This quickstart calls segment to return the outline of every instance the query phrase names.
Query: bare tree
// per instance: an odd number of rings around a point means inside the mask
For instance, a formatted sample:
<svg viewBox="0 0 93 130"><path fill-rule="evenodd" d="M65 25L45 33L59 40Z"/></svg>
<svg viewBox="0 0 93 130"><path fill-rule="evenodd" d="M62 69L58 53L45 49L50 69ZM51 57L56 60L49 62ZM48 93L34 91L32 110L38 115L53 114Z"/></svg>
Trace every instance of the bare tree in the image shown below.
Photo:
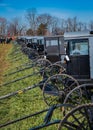
<svg viewBox="0 0 93 130"><path fill-rule="evenodd" d="M93 30L93 21L90 21L89 24L89 30Z"/></svg>
<svg viewBox="0 0 93 130"><path fill-rule="evenodd" d="M36 28L37 30L37 12L35 8L30 8L32 9L28 9L26 13L26 17L29 23L30 27L30 29L35 33Z"/></svg>
<svg viewBox="0 0 93 130"><path fill-rule="evenodd" d="M66 28L66 20L65 19L61 19L61 28L63 33L67 31L65 30Z"/></svg>
<svg viewBox="0 0 93 130"><path fill-rule="evenodd" d="M52 17L51 28L53 36L54 35L58 34L58 29L59 31L58 27L59 29L59 19L56 17Z"/></svg>
<svg viewBox="0 0 93 130"><path fill-rule="evenodd" d="M26 26L20 22L22 21L17 17L16 17L12 20L13 21L9 23L7 32L11 35L17 35L15 36L20 35L22 35L22 30L23 32Z"/></svg>
<svg viewBox="0 0 93 130"><path fill-rule="evenodd" d="M51 24L52 20L52 16L46 13L45 14L41 14L37 17L37 21L39 25L42 24L47 24L47 26L48 28Z"/></svg>
<svg viewBox="0 0 93 130"><path fill-rule="evenodd" d="M75 17L72 19L73 23L73 29L71 30L76 31L78 30L77 25L78 27L78 22L77 17Z"/></svg>
<svg viewBox="0 0 93 130"><path fill-rule="evenodd" d="M0 34L5 35L6 35L6 33L7 21L5 18L1 17L0 18Z"/></svg>
<svg viewBox="0 0 93 130"><path fill-rule="evenodd" d="M62 22L62 28L64 31L65 32L71 32L80 31L88 29L87 28L86 24L79 21L78 21L77 17L72 17L74 18L69 18L66 20L63 19Z"/></svg>
<svg viewBox="0 0 93 130"><path fill-rule="evenodd" d="M83 23L82 31L83 30L85 31L88 30L88 27L87 23Z"/></svg>
<svg viewBox="0 0 93 130"><path fill-rule="evenodd" d="M78 27L77 31L82 31L83 29L83 23L81 22L78 23Z"/></svg>
<svg viewBox="0 0 93 130"><path fill-rule="evenodd" d="M77 31L77 28L78 22L76 17L72 18L68 18L66 21L66 31L68 32Z"/></svg>
<svg viewBox="0 0 93 130"><path fill-rule="evenodd" d="M45 30L47 31L43 31L46 32L46 36L47 35L49 35L51 31L51 30L52 16L49 14L46 13L38 15L37 19L38 27L39 29L41 25L44 25L46 29ZM45 33L42 33L44 34L45 34ZM41 26L41 28L42 28L42 27Z"/></svg>

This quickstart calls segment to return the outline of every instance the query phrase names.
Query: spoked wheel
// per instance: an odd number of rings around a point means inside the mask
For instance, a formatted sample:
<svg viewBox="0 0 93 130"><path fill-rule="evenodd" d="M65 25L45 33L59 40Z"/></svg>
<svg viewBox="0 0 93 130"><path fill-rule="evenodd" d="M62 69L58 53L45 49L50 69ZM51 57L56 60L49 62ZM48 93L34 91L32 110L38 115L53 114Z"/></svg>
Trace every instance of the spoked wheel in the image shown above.
<svg viewBox="0 0 93 130"><path fill-rule="evenodd" d="M52 64L47 67L43 69L42 68L40 72L43 77L43 84L41 85L40 86L41 89L43 89L43 85L45 82L45 80L46 82L48 78L56 74L60 73L60 75L63 71L63 68L59 65L56 64ZM42 81L41 80L41 82L42 82Z"/></svg>
<svg viewBox="0 0 93 130"><path fill-rule="evenodd" d="M30 49L30 51L28 55L29 59L31 59L32 60L38 58L36 57L40 57L39 56L38 52L34 51L36 50Z"/></svg>
<svg viewBox="0 0 93 130"><path fill-rule="evenodd" d="M93 130L93 104L84 104L86 105L77 106L76 108L72 109L73 110L69 112L61 121L59 125L59 126L58 130Z"/></svg>
<svg viewBox="0 0 93 130"><path fill-rule="evenodd" d="M82 104L89 103L93 102L93 84L83 84L73 89L67 94L65 98L64 103L66 103L70 102L72 104L77 105Z"/></svg>
<svg viewBox="0 0 93 130"><path fill-rule="evenodd" d="M55 104L62 103L63 103L64 100L66 96L69 92L70 91L74 88L78 86L79 84L76 79L73 78L73 77L66 74L57 74L55 75L54 75L47 79L48 80L44 83L43 90L43 97L46 104L50 106Z"/></svg>
<svg viewBox="0 0 93 130"><path fill-rule="evenodd" d="M56 64L52 64L50 65L44 69L43 76L43 78L50 78L48 77L52 76L56 74L59 74L60 72L60 74L64 72L64 68L60 65Z"/></svg>
<svg viewBox="0 0 93 130"><path fill-rule="evenodd" d="M60 65L63 69L64 72L66 72L66 68L67 64L63 63L61 62L63 61L58 61L53 64L55 64Z"/></svg>
<svg viewBox="0 0 93 130"><path fill-rule="evenodd" d="M35 65L33 69L34 69L34 73L35 71L38 72L36 71L40 72L41 75L43 75L44 69L52 64L50 61L44 58L42 58L38 59L35 63Z"/></svg>
<svg viewBox="0 0 93 130"><path fill-rule="evenodd" d="M37 66L43 68L47 67L52 64L49 60L44 58L41 58L37 60L36 63Z"/></svg>

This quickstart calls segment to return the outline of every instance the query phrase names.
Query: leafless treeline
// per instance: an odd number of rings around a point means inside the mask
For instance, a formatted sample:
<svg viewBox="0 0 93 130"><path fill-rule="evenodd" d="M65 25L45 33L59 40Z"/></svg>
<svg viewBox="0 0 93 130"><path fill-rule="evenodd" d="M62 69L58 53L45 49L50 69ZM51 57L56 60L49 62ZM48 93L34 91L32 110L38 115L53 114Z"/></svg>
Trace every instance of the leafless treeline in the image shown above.
<svg viewBox="0 0 93 130"><path fill-rule="evenodd" d="M62 19L61 19L57 17L51 16L51 15L46 13L40 14L38 14L36 9L34 8L27 10L25 16L24 20L25 22L27 19L27 24L24 24L23 20L21 23L21 19L20 19L17 17L14 18L10 21L12 22L8 22L6 18L2 17L0 17L0 34L5 35L21 35L25 34L30 35L51 35L49 34L55 35L59 35L64 33L65 32L78 31L89 30L93 30L93 21L91 21L88 23L79 21L77 17L76 16L72 18Z"/></svg>

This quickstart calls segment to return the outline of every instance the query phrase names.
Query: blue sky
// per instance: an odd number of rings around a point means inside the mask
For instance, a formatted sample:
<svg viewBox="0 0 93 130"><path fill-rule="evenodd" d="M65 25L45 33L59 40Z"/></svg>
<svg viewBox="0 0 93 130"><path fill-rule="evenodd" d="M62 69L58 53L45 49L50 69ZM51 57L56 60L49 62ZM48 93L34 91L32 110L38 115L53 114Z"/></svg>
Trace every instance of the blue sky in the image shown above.
<svg viewBox="0 0 93 130"><path fill-rule="evenodd" d="M15 17L24 17L25 13L26 15L26 10L32 8L36 8L38 14L47 13L52 14L50 15L55 16L57 17L67 19L65 18L71 17L71 18L75 16L77 16L77 17L80 21L87 22L91 20L93 20L93 0L75 0L77 1L73 0L0 0L0 16L5 17L10 20L11 19Z"/></svg>

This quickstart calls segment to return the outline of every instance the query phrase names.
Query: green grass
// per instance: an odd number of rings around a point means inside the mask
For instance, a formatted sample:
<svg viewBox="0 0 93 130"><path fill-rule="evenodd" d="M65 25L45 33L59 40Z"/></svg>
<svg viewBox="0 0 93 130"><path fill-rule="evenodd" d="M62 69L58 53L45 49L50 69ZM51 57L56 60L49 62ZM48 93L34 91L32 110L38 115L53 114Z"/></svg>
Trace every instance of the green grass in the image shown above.
<svg viewBox="0 0 93 130"><path fill-rule="evenodd" d="M0 124L25 116L42 110L48 108L48 107L45 103L43 99L42 91L41 91L39 87L38 87L24 93L17 95L7 99L3 99L1 102L0 109ZM20 51L20 47L18 45L14 45L13 43L13 46L11 50L9 50L9 54L7 56L7 61L11 62L9 67L5 73L6 74L7 74L16 70L17 70L16 67L21 65L29 61L28 57ZM3 95L25 88L34 84L40 83L38 82L42 80L42 77L39 75L34 75L34 76L24 79L14 83L10 84L9 85L0 87L0 96ZM32 118L29 118L27 119L16 123L5 127L0 129L3 130L27 130L35 126L37 126L43 123L44 118L46 113L45 113L38 115ZM5 77L3 83L10 82L8 81L14 80L16 79L24 76L33 73L34 70L31 67L30 69L17 73L14 74L10 76ZM59 113L61 113L59 109L58 109L54 112L53 116L53 120L56 119L60 118L63 116ZM55 130L57 129L57 125L53 125L48 127L42 129L44 130ZM20 58L20 60L14 61L14 57Z"/></svg>

